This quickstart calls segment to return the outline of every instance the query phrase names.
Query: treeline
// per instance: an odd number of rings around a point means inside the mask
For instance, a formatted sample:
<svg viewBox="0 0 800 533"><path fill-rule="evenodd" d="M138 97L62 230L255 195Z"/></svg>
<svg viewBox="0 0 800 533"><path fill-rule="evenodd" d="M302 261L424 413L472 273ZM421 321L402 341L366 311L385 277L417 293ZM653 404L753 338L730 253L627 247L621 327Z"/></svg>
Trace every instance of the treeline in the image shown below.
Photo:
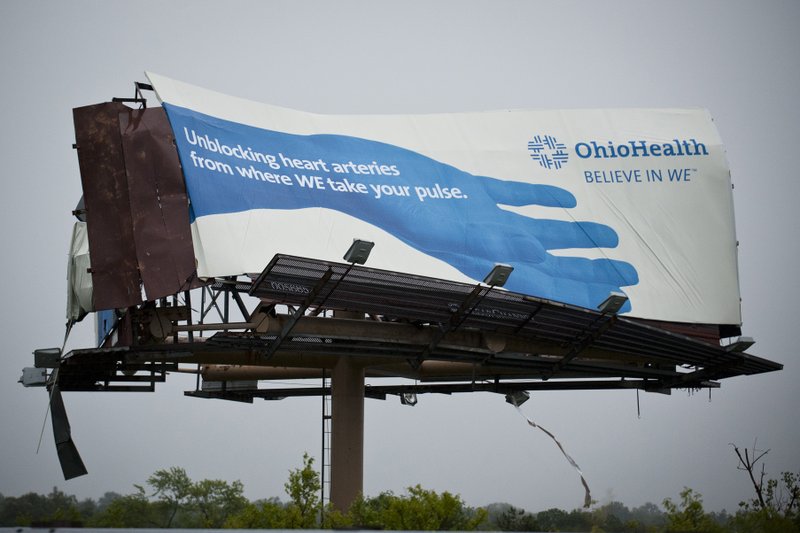
<svg viewBox="0 0 800 533"><path fill-rule="evenodd" d="M291 471L284 487L288 499L246 500L242 483L217 480L192 481L184 469L175 467L157 471L147 479L146 486L134 485L135 491L126 495L109 492L98 500L80 500L55 488L47 495L32 493L17 497L0 497L0 526L38 526L126 528L349 529L497 531L668 532L686 531L729 532L800 533L800 475L785 472L779 479L762 482L753 500L741 503L736 514L705 512L700 494L686 487L678 500L664 499L663 509L651 502L632 509L616 501L587 510L564 511L556 508L534 513L500 503L481 508L470 508L459 497L448 492L438 493L415 485L399 496L387 491L375 497L360 497L345 514L320 505L320 479L313 467L313 459L305 454L302 467Z"/></svg>

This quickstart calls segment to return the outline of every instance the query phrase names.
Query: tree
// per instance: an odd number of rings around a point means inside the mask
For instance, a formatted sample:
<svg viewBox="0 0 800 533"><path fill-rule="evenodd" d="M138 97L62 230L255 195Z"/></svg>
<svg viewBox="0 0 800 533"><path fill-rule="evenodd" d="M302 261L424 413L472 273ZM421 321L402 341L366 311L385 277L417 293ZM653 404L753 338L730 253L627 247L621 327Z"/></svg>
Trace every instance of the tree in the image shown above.
<svg viewBox="0 0 800 533"><path fill-rule="evenodd" d="M434 491L424 489L419 485L407 488L407 496L396 497L389 493L382 494L378 499L383 508L380 518L381 525L384 529L403 530L475 530L486 518L487 514L484 509L474 510L467 507L459 496L446 492L439 494Z"/></svg>
<svg viewBox="0 0 800 533"><path fill-rule="evenodd" d="M89 498L82 500L78 501L76 506L76 510L83 522L89 519L98 511L98 505L95 501Z"/></svg>
<svg viewBox="0 0 800 533"><path fill-rule="evenodd" d="M148 478L147 482L154 490L153 496L158 498L158 501L165 514L166 519L164 524L160 527L170 528L176 516L181 508L186 506L190 497L193 486L192 482L183 468L177 467L172 467L167 470L162 469L157 471Z"/></svg>
<svg viewBox="0 0 800 533"><path fill-rule="evenodd" d="M631 510L631 519L636 526L641 525L646 530L648 526L654 528L665 524L666 520L664 512L655 504L651 502L646 502L646 503Z"/></svg>
<svg viewBox="0 0 800 533"><path fill-rule="evenodd" d="M242 529L286 529L288 521L286 507L276 498L269 499L245 504L243 508L228 518L224 525L225 528Z"/></svg>
<svg viewBox="0 0 800 533"><path fill-rule="evenodd" d="M159 470L149 477L147 483L153 492L149 497L142 486L134 485L136 491L132 494L123 496L113 493L106 493L98 506L99 510L89 524L94 527L137 528L164 528L175 527L196 528L222 528L232 516L242 511L249 504L243 495L244 488L240 481L229 482L218 480L205 480L193 482L183 468L174 467Z"/></svg>
<svg viewBox="0 0 800 533"><path fill-rule="evenodd" d="M30 492L19 497L3 497L3 505L0 514L0 524L11 526L29 526L35 523L62 522L80 523L82 518L78 509L78 502L75 496L65 494L56 487L53 487L52 491L46 496Z"/></svg>
<svg viewBox="0 0 800 533"><path fill-rule="evenodd" d="M151 528L162 527L164 522L163 513L149 501L142 486L135 486L137 491L130 495L118 496L106 504L104 508L96 513L87 524L91 527L120 528Z"/></svg>
<svg viewBox="0 0 800 533"><path fill-rule="evenodd" d="M108 507L113 501L122 497L123 495L116 492L111 491L107 491L97 500L96 511L101 511Z"/></svg>
<svg viewBox="0 0 800 533"><path fill-rule="evenodd" d="M667 531L685 532L696 531L708 533L713 532L722 532L723 528L710 515L706 514L703 508L701 495L686 486L680 494L681 500L679 504L674 503L670 498L665 499L663 503L666 510L666 517L668 522Z"/></svg>
<svg viewBox="0 0 800 533"><path fill-rule="evenodd" d="M200 519L200 526L206 528L221 528L229 518L244 509L248 502L243 495L243 484L238 480L230 483L220 480L202 480L191 485L189 491L189 505L191 510L195 512Z"/></svg>
<svg viewBox="0 0 800 533"><path fill-rule="evenodd" d="M312 528L316 526L321 507L319 496L321 485L319 474L313 468L314 459L304 452L303 459L303 468L291 470L289 474L289 480L285 483L284 488L290 499L290 503L287 507L287 517L288 523L286 527L293 528Z"/></svg>
<svg viewBox="0 0 800 533"><path fill-rule="evenodd" d="M495 516L493 521L496 528L501 531L540 531L541 527L535 516L521 509L509 505L506 509Z"/></svg>
<svg viewBox="0 0 800 533"><path fill-rule="evenodd" d="M637 526L631 519L631 514L629 509L620 502L612 501L597 508L590 513L590 517L592 526L592 531L621 531L633 529Z"/></svg>
<svg viewBox="0 0 800 533"><path fill-rule="evenodd" d="M782 472L779 479L767 478L764 459L770 450L757 450L754 443L753 448L741 450L735 445L731 444L739 461L737 468L746 472L753 486L755 496L749 501L740 502L740 509L731 521L733 531L772 532L800 532L800 473Z"/></svg>
<svg viewBox="0 0 800 533"><path fill-rule="evenodd" d="M568 513L562 509L552 508L537 513L536 518L544 531L557 531L563 527L568 518Z"/></svg>
<svg viewBox="0 0 800 533"><path fill-rule="evenodd" d="M385 529L384 523L386 510L390 507L390 502L396 497L390 492L384 492L375 497L367 498L360 494L351 505L347 512L344 516L335 515L331 517L329 512L326 518L326 524L340 528L345 527L354 527L360 529Z"/></svg>

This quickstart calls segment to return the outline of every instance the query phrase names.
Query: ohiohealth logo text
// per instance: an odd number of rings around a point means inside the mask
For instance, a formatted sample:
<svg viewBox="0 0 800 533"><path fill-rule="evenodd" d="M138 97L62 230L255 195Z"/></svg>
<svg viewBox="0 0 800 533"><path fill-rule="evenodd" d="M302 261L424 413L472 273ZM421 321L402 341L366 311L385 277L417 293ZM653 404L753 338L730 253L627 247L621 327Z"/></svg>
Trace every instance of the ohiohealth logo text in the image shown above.
<svg viewBox="0 0 800 533"><path fill-rule="evenodd" d="M575 151L577 156L583 159L592 158L599 159L637 157L663 157L708 155L706 145L693 139L674 139L670 142L664 143L649 143L643 140L632 140L619 144L609 141L604 144L600 144L595 141L585 142L580 142L575 145Z"/></svg>
<svg viewBox="0 0 800 533"><path fill-rule="evenodd" d="M575 154L582 159L606 159L652 157L707 156L708 150L704 143L700 142L693 138L687 139L679 139L675 138L668 142L658 143L648 142L644 140L631 140L619 143L611 141L599 142L594 140L578 142L574 147ZM537 135L527 143L531 158L547 169L559 169L568 162L569 156L564 143L559 142L555 137L548 135Z"/></svg>

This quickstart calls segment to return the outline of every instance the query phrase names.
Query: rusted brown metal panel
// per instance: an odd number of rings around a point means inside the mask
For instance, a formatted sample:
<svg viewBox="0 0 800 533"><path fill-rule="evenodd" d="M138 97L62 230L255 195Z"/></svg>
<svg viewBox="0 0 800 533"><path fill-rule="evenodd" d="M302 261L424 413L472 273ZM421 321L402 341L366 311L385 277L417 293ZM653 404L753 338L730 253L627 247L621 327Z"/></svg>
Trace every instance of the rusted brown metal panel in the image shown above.
<svg viewBox="0 0 800 533"><path fill-rule="evenodd" d="M128 189L119 123L119 115L129 109L121 103L105 103L73 109L77 148L85 206L92 267L93 303L96 310L128 307L141 302L140 280L138 271L131 216Z"/></svg>
<svg viewBox="0 0 800 533"><path fill-rule="evenodd" d="M139 110L130 109L119 114L119 120L130 201L130 208L138 266L147 299L152 300L185 290L194 285L195 263L189 221L188 200L172 131L163 109L159 107Z"/></svg>

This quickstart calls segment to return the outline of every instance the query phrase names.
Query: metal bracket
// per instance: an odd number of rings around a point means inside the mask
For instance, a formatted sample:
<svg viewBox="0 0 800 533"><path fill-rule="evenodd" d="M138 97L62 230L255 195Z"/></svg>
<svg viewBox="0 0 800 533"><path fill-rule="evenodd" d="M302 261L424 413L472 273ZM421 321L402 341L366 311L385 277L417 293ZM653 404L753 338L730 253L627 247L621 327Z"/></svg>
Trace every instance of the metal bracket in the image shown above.
<svg viewBox="0 0 800 533"><path fill-rule="evenodd" d="M135 89L135 93L133 98L129 98L113 97L111 102L126 103L140 103L142 109L147 109L147 101L144 97L141 91L146 90L153 91L152 85L140 82L134 82Z"/></svg>

